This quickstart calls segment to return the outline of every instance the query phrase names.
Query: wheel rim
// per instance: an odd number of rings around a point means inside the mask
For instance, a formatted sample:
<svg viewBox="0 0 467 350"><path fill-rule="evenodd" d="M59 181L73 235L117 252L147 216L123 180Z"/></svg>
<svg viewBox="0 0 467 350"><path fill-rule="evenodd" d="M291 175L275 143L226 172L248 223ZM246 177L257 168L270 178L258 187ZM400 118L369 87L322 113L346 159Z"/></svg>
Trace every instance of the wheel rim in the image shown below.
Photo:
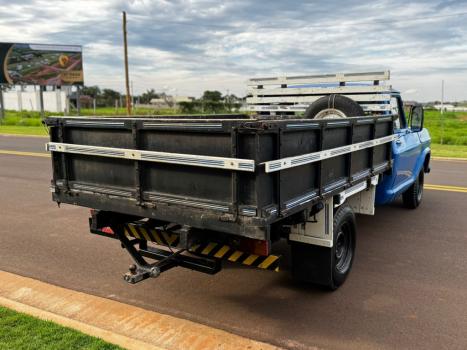
<svg viewBox="0 0 467 350"><path fill-rule="evenodd" d="M316 114L316 116L312 119L338 119L347 118L347 116L341 111L337 109L332 108L328 108L328 109L321 110L320 112Z"/></svg>
<svg viewBox="0 0 467 350"><path fill-rule="evenodd" d="M350 267L353 252L352 247L353 244L352 239L351 229L348 223L345 223L341 225L336 237L335 250L335 259L336 263L335 266L336 270L341 273L345 273Z"/></svg>

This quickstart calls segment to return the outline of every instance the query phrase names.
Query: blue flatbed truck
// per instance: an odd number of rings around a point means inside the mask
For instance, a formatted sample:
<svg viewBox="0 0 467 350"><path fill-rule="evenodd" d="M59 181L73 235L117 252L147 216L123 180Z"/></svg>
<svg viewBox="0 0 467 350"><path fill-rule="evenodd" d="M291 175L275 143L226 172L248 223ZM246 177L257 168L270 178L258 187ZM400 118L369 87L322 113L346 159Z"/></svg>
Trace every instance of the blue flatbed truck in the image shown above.
<svg viewBox="0 0 467 350"><path fill-rule="evenodd" d="M105 118L51 117L46 120L51 139L46 148L52 153L53 176L51 190L54 201L91 208L90 229L92 233L119 240L134 261L124 279L134 284L177 266L212 274L219 272L224 261L271 270L279 270L280 257L274 254L271 248L278 241L286 239L291 247L291 271L295 279L336 289L347 279L355 256L357 229L355 214L373 215L377 204L385 204L402 195L404 204L409 208L417 208L422 201L424 176L430 169L430 137L423 125L423 108L411 105L406 116L399 93L381 82L389 79L389 72L378 72L250 79L248 105L255 114L190 116Z"/></svg>

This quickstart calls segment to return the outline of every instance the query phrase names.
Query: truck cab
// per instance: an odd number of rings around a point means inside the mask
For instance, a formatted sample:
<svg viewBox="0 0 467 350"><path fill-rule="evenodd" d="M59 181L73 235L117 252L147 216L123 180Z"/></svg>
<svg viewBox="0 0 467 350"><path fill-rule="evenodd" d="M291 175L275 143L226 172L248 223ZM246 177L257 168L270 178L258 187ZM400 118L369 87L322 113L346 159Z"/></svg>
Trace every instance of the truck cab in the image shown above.
<svg viewBox="0 0 467 350"><path fill-rule="evenodd" d="M428 131L424 126L424 113L423 108L419 105L406 105L405 108L399 92L394 91L391 96L392 113L398 117L394 122L394 131L397 138L393 141L392 146L393 166L391 172L384 175L382 180L378 186L376 192L376 204L386 204L392 202L400 195L409 191L414 191L416 186L417 193L415 197L403 196L404 204L409 207L415 208L420 204L423 193L423 187L424 173L430 172L430 159L431 151L430 147L431 139Z"/></svg>

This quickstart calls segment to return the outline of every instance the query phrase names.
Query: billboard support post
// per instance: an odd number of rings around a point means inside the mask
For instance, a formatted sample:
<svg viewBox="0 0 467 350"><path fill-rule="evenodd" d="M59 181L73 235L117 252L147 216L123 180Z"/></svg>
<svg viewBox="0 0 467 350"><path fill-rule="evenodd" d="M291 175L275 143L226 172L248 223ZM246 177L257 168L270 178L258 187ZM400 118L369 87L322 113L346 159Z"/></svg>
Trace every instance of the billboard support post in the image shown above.
<svg viewBox="0 0 467 350"><path fill-rule="evenodd" d="M3 93L3 89L4 85L2 84L0 84L0 106L1 104L0 111L0 119L3 119L5 116L4 99Z"/></svg>
<svg viewBox="0 0 467 350"><path fill-rule="evenodd" d="M39 93L40 111L41 119L45 119L44 102L44 98L43 93L45 88L44 86L40 86Z"/></svg>
<svg viewBox="0 0 467 350"><path fill-rule="evenodd" d="M81 86L77 85L76 100L77 114L79 117L81 109L80 96L80 87Z"/></svg>

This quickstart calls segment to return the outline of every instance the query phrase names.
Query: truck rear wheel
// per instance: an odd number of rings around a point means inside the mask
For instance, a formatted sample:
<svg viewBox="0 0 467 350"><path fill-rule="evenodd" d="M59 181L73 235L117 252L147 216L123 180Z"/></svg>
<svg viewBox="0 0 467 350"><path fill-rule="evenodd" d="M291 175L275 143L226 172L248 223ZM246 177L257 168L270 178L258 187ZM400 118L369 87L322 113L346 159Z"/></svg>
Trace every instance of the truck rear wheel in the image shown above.
<svg viewBox="0 0 467 350"><path fill-rule="evenodd" d="M402 196L404 205L409 209L413 209L417 208L420 204L422 200L423 196L424 174L424 169L421 170L415 182L404 192Z"/></svg>
<svg viewBox="0 0 467 350"><path fill-rule="evenodd" d="M350 271L354 259L356 243L356 227L355 216L351 207L347 204L343 204L337 210L334 215L333 229L334 229L333 247L329 248L297 242L291 242L292 256L292 274L295 279L301 282L306 282L323 286L332 290L336 289L344 283Z"/></svg>
<svg viewBox="0 0 467 350"><path fill-rule="evenodd" d="M330 119L363 116L364 112L362 108L358 103L347 97L340 95L331 94L331 95L321 97L310 105L305 112L304 117L311 119Z"/></svg>

